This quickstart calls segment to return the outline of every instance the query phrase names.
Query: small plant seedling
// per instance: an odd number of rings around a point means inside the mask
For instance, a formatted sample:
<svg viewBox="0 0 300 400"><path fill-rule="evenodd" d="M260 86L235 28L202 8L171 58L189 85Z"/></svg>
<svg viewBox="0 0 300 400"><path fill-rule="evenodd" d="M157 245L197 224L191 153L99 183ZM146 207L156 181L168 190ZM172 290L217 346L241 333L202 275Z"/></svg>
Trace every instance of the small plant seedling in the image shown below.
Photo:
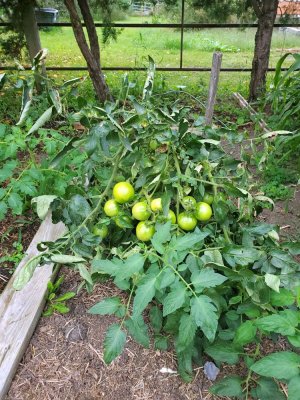
<svg viewBox="0 0 300 400"><path fill-rule="evenodd" d="M50 280L47 285L48 289L48 296L47 300L48 304L46 309L43 313L43 316L49 316L53 315L54 311L62 314L68 313L70 310L68 306L66 305L66 301L74 297L77 294L74 292L67 292L57 297L57 292L64 280L64 276L62 276L54 283L53 284Z"/></svg>

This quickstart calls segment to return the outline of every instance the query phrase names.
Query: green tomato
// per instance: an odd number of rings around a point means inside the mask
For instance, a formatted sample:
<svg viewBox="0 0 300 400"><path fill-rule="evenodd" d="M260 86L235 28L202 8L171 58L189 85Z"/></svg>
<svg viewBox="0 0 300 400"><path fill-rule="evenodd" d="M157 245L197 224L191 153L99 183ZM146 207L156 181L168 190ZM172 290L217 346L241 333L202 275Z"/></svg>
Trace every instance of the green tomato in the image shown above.
<svg viewBox="0 0 300 400"><path fill-rule="evenodd" d="M128 182L119 182L114 186L113 191L113 196L117 203L123 204L133 199L135 194L133 186Z"/></svg>
<svg viewBox="0 0 300 400"><path fill-rule="evenodd" d="M174 212L175 211L169 210L168 213L167 219L171 221L172 224L175 224L176 222L176 216Z"/></svg>
<svg viewBox="0 0 300 400"><path fill-rule="evenodd" d="M97 236L99 236L103 239L107 237L108 233L108 229L106 225L97 225L93 227L92 233Z"/></svg>
<svg viewBox="0 0 300 400"><path fill-rule="evenodd" d="M128 228L132 228L133 226L132 220L129 216L125 215L119 215L115 218L114 222L115 220L116 225L120 228L124 229Z"/></svg>
<svg viewBox="0 0 300 400"><path fill-rule="evenodd" d="M113 199L111 199L107 201L104 206L104 211L106 215L110 217L114 217L118 215L119 211L119 206L117 202Z"/></svg>
<svg viewBox="0 0 300 400"><path fill-rule="evenodd" d="M157 149L158 145L158 143L156 139L152 139L149 144L150 149L154 151L155 150Z"/></svg>
<svg viewBox="0 0 300 400"><path fill-rule="evenodd" d="M194 215L191 214L186 212L183 212L178 215L178 226L182 229L186 231L191 231L195 228L197 224L197 220Z"/></svg>
<svg viewBox="0 0 300 400"><path fill-rule="evenodd" d="M195 209L196 203L197 203L194 197L190 196L185 196L184 198L183 196L182 202L181 202L184 209L187 210L191 210Z"/></svg>
<svg viewBox="0 0 300 400"><path fill-rule="evenodd" d="M136 227L136 235L138 239L145 242L151 240L155 232L155 228L153 224L149 223L150 222L140 221Z"/></svg>
<svg viewBox="0 0 300 400"><path fill-rule="evenodd" d="M136 219L140 221L142 221L146 220L150 217L151 213L148 207L148 205L146 201L142 201L137 203L132 207L132 216Z"/></svg>
<svg viewBox="0 0 300 400"><path fill-rule="evenodd" d="M213 203L214 199L214 197L212 193L206 192L205 193L203 197L203 200L202 201L210 205Z"/></svg>
<svg viewBox="0 0 300 400"><path fill-rule="evenodd" d="M210 205L204 202L200 202L196 204L196 208L195 215L198 220L203 222L207 221L211 218L212 214L212 209Z"/></svg>
<svg viewBox="0 0 300 400"><path fill-rule="evenodd" d="M156 198L151 201L150 206L151 210L154 212L162 211L162 199L160 198Z"/></svg>

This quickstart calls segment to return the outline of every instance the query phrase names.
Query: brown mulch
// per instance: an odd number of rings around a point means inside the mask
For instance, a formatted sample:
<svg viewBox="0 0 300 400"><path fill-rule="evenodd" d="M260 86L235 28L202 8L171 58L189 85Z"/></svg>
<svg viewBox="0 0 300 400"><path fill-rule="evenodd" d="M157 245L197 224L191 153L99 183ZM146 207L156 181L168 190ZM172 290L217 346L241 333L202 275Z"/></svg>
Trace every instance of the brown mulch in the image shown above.
<svg viewBox="0 0 300 400"><path fill-rule="evenodd" d="M13 255L16 251L14 245L19 239L23 247L23 251L25 254L27 247L28 247L40 224L35 215L30 211L22 216L15 216L8 214L6 218L0 222L0 258ZM0 264L0 293L1 293L14 270L16 266L14 262L2 261Z"/></svg>

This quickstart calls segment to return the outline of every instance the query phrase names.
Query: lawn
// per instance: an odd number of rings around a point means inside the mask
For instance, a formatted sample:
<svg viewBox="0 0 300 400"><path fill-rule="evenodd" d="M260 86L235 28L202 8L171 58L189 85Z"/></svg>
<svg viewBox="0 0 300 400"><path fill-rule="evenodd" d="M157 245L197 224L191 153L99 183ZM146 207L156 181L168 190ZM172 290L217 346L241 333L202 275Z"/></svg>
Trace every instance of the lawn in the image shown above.
<svg viewBox="0 0 300 400"><path fill-rule="evenodd" d="M180 31L166 28L124 28L116 41L102 46L101 52L102 66L115 66L142 67L147 64L147 55L151 56L159 67L179 67L180 51ZM255 28L243 29L221 29L185 30L184 35L184 44L183 67L207 67L211 65L212 52L220 49L223 53L222 67L251 68L254 46ZM49 52L47 64L51 66L85 66L84 60L77 45L71 28L64 27L41 31L41 38L42 46L48 48ZM183 73L165 73L157 75L156 83L167 88L176 88L176 86L186 86L189 91L197 92L207 85L209 74L204 72L197 73L193 72L185 72ZM273 37L270 61L270 66L274 68L280 56L291 49L300 49L299 38L295 35L287 35L282 31L275 29ZM249 78L249 73L241 73L237 72L229 73L221 73L220 84L221 89L227 88L231 90L239 90L246 95ZM123 72L107 72L107 78L112 87L118 87ZM152 23L150 18L131 17L124 22L147 22ZM57 73L53 74L60 78L67 78L75 73ZM101 29L97 29L101 38ZM287 65L290 61L288 57L286 61ZM141 75L135 73L135 78ZM12 62L6 60L7 65Z"/></svg>

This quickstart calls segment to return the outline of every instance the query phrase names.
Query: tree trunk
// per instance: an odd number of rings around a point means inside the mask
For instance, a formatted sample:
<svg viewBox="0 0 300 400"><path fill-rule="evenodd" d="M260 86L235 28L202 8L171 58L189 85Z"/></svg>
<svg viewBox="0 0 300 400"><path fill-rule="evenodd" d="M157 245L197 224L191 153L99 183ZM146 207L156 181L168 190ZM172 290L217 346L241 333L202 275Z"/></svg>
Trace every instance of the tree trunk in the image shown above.
<svg viewBox="0 0 300 400"><path fill-rule="evenodd" d="M249 91L249 99L254 100L265 91L266 76L268 68L273 28L277 12L278 0L252 0L253 6L258 19L258 26L255 38L255 45L254 56L252 64L251 81Z"/></svg>
<svg viewBox="0 0 300 400"><path fill-rule="evenodd" d="M22 26L25 37L30 59L32 63L34 58L41 49L41 45L38 26L36 21L34 5L34 1L30 0L26 0L22 5ZM40 94L42 90L41 81L41 76L35 72L35 82L37 90ZM42 73L45 77L46 73L46 69L44 63L42 65Z"/></svg>
<svg viewBox="0 0 300 400"><path fill-rule="evenodd" d="M74 0L63 0L68 10L74 34L78 45L86 61L89 73L91 79L97 96L100 101L103 102L108 99L113 100L111 95L100 66L100 52L98 39L95 26L90 11L88 4L86 0L77 0L87 26L87 29L90 42L90 48L89 48L77 10L75 5Z"/></svg>
<svg viewBox="0 0 300 400"><path fill-rule="evenodd" d="M30 58L31 61L41 49L41 45L39 33L35 15L34 4L32 0L26 0L22 6L22 25L26 40Z"/></svg>

